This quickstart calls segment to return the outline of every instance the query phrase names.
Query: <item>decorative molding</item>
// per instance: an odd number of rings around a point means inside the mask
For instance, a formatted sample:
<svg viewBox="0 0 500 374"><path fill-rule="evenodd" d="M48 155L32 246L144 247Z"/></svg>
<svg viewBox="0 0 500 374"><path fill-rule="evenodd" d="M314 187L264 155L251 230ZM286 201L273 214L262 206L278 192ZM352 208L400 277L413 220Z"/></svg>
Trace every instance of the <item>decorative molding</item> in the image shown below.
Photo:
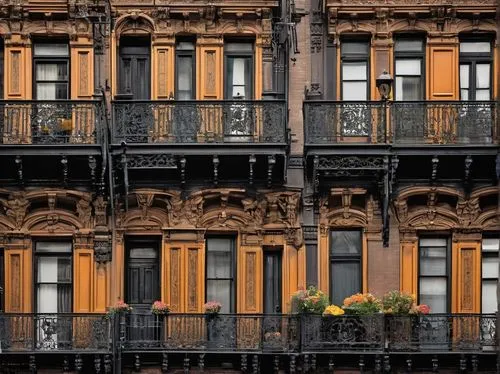
<svg viewBox="0 0 500 374"><path fill-rule="evenodd" d="M112 244L110 238L107 236L96 236L94 239L94 259L96 263L100 264L104 264L111 261L112 257Z"/></svg>

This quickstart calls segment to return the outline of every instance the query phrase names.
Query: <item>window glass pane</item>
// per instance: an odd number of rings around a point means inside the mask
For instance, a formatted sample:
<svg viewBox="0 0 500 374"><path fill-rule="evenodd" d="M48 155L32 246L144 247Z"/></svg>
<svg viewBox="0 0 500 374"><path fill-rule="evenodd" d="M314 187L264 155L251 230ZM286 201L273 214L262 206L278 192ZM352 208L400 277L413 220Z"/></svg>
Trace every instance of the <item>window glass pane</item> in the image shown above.
<svg viewBox="0 0 500 374"><path fill-rule="evenodd" d="M461 42L460 45L460 52L465 53L487 53L491 51L491 43L489 42Z"/></svg>
<svg viewBox="0 0 500 374"><path fill-rule="evenodd" d="M330 270L330 282L331 302L336 305L342 305L345 298L361 291L360 276L360 261L354 262L332 262Z"/></svg>
<svg viewBox="0 0 500 374"><path fill-rule="evenodd" d="M207 289L206 294L207 301L217 301L222 304L221 313L231 313L231 297L232 292L231 285L231 281L227 280L208 280L206 285Z"/></svg>
<svg viewBox="0 0 500 374"><path fill-rule="evenodd" d="M186 51L190 50L195 50L194 43L192 42L184 41L180 41L182 42L178 42L176 47L178 51L179 50L183 50Z"/></svg>
<svg viewBox="0 0 500 374"><path fill-rule="evenodd" d="M47 81L66 80L68 79L67 64L65 63L36 63L36 81Z"/></svg>
<svg viewBox="0 0 500 374"><path fill-rule="evenodd" d="M469 93L467 89L462 89L460 92L461 96L461 100L469 100Z"/></svg>
<svg viewBox="0 0 500 374"><path fill-rule="evenodd" d="M38 83L36 86L36 96L37 100L63 100L68 99L68 91L66 83Z"/></svg>
<svg viewBox="0 0 500 374"><path fill-rule="evenodd" d="M447 266L446 261L447 247L426 247L420 246L420 273L425 276L432 275L446 275Z"/></svg>
<svg viewBox="0 0 500 374"><path fill-rule="evenodd" d="M446 239L438 238L422 238L419 243L421 247L428 247L426 246L433 247L446 247L447 245L447 241Z"/></svg>
<svg viewBox="0 0 500 374"><path fill-rule="evenodd" d="M57 258L57 281L60 282L71 282L72 278L71 259L70 257L61 257Z"/></svg>
<svg viewBox="0 0 500 374"><path fill-rule="evenodd" d="M56 283L58 280L58 257L38 257L38 273L37 282L51 282Z"/></svg>
<svg viewBox="0 0 500 374"><path fill-rule="evenodd" d="M489 88L490 86L490 64L477 64L476 67L476 88Z"/></svg>
<svg viewBox="0 0 500 374"><path fill-rule="evenodd" d="M207 278L232 278L231 269L231 253L223 251L209 251L207 254Z"/></svg>
<svg viewBox="0 0 500 374"><path fill-rule="evenodd" d="M352 100L354 101L367 100L367 82L343 82L342 91L342 96L343 100Z"/></svg>
<svg viewBox="0 0 500 374"><path fill-rule="evenodd" d="M368 54L368 43L366 42L341 42L341 51L342 55L349 54Z"/></svg>
<svg viewBox="0 0 500 374"><path fill-rule="evenodd" d="M68 49L68 45L64 43L59 44L51 43L41 43L39 44L35 44L34 49L34 55L38 57L43 56L51 57L58 56L69 56Z"/></svg>
<svg viewBox="0 0 500 374"><path fill-rule="evenodd" d="M490 280L488 281L483 281L482 288L482 306L481 313L493 313L497 311L497 280Z"/></svg>
<svg viewBox="0 0 500 374"><path fill-rule="evenodd" d="M397 60L396 61L396 75L420 75L421 73L421 60L419 59L399 59Z"/></svg>
<svg viewBox="0 0 500 374"><path fill-rule="evenodd" d="M469 88L469 79L470 65L466 64L462 64L461 66L460 64L460 87L463 88Z"/></svg>
<svg viewBox="0 0 500 374"><path fill-rule="evenodd" d="M134 248L130 249L129 256L131 258L157 258L157 252L155 248L147 247L143 248Z"/></svg>
<svg viewBox="0 0 500 374"><path fill-rule="evenodd" d="M396 77L396 100L406 100L404 101L420 100L422 99L421 84L421 77Z"/></svg>
<svg viewBox="0 0 500 374"><path fill-rule="evenodd" d="M342 62L342 77L343 81L354 80L358 81L367 79L367 62Z"/></svg>
<svg viewBox="0 0 500 374"><path fill-rule="evenodd" d="M188 56L179 56L177 60L178 64L177 69L177 79L178 99L185 100L193 99L192 91L193 85L193 68L192 57Z"/></svg>
<svg viewBox="0 0 500 374"><path fill-rule="evenodd" d="M57 284L39 284L37 291L37 313L57 313L58 311L57 292Z"/></svg>
<svg viewBox="0 0 500 374"><path fill-rule="evenodd" d="M330 238L330 252L332 255L339 254L352 254L359 255L361 252L362 241L361 236L361 231L331 231Z"/></svg>
<svg viewBox="0 0 500 374"><path fill-rule="evenodd" d="M499 274L499 270L498 257L483 257L482 262L482 277L485 278L498 278Z"/></svg>
<svg viewBox="0 0 500 374"><path fill-rule="evenodd" d="M500 243L500 239L492 238L486 238L482 240L482 251L485 252L485 251L490 252L498 252L500 248L499 249Z"/></svg>
<svg viewBox="0 0 500 374"><path fill-rule="evenodd" d="M242 42L244 43L226 43L224 47L225 50L231 52L253 52L253 43L246 43Z"/></svg>
<svg viewBox="0 0 500 374"><path fill-rule="evenodd" d="M422 304L427 304L431 309L432 313L447 313L447 278L421 278L419 284L419 302Z"/></svg>
<svg viewBox="0 0 500 374"><path fill-rule="evenodd" d="M484 90L482 89L480 90L476 90L476 100L479 101L489 101L491 98L490 94L490 90L488 89Z"/></svg>
<svg viewBox="0 0 500 374"><path fill-rule="evenodd" d="M36 242L36 252L44 252L71 253L71 249L72 249L71 243L65 242Z"/></svg>
<svg viewBox="0 0 500 374"><path fill-rule="evenodd" d="M423 40L406 40L402 39L404 40L396 40L395 45L395 50L396 52L407 51L422 51L423 45Z"/></svg>

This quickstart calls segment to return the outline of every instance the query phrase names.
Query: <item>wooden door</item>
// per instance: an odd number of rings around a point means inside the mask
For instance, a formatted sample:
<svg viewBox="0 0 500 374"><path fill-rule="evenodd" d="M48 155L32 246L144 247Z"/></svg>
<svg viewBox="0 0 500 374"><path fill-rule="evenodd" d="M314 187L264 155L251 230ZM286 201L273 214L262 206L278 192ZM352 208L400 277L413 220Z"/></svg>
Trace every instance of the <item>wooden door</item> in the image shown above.
<svg viewBox="0 0 500 374"><path fill-rule="evenodd" d="M126 95L133 100L150 100L150 83L151 79L150 68L150 50L149 41L135 40L126 40L120 48L119 59L119 95Z"/></svg>
<svg viewBox="0 0 500 374"><path fill-rule="evenodd" d="M153 243L138 243L132 245L129 249L128 253L126 295L126 301L132 308L132 312L129 316L128 327L129 339L132 341L151 341L155 339L155 321L154 317L150 312L153 302L160 299L159 266L158 246Z"/></svg>

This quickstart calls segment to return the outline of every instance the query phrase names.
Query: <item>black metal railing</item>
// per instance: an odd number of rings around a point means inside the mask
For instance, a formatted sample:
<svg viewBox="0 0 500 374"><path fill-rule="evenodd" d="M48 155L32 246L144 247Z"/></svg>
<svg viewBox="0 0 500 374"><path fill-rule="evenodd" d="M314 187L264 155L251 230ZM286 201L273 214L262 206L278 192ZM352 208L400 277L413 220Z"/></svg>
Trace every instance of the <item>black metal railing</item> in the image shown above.
<svg viewBox="0 0 500 374"><path fill-rule="evenodd" d="M112 140L114 144L123 142L132 143L251 143L286 144L286 106L284 101L264 101L260 100L250 101L235 100L229 101L113 101Z"/></svg>
<svg viewBox="0 0 500 374"><path fill-rule="evenodd" d="M13 352L48 352L71 351L98 352L106 352L110 350L111 334L111 320L104 315L96 314L0 314L0 334L1 348L4 353Z"/></svg>
<svg viewBox="0 0 500 374"><path fill-rule="evenodd" d="M497 349L496 334L496 316L492 314L435 314L415 316L393 316L380 314L368 316L333 316L285 314L270 315L254 314L221 314L217 315L169 313L166 317L148 314L132 314L108 316L100 314L0 314L0 338L2 353L59 352L97 352L117 354L131 352L157 351L180 352L214 352L267 354L350 352L384 353L433 353L437 354L460 353L491 354Z"/></svg>
<svg viewBox="0 0 500 374"><path fill-rule="evenodd" d="M94 101L59 100L49 101L35 101L5 100L0 102L0 144L94 144L100 142L102 114L102 101Z"/></svg>
<svg viewBox="0 0 500 374"><path fill-rule="evenodd" d="M492 101L423 101L401 102L392 101L386 103L376 102L306 101L304 105L304 121L306 145L319 145L340 142L411 144L491 144L497 142L499 133L497 121L498 111L497 103Z"/></svg>
<svg viewBox="0 0 500 374"><path fill-rule="evenodd" d="M152 350L156 349L174 351L214 351L237 352L297 352L299 347L299 319L293 315L270 315L232 314L207 315L201 314L171 314L164 316L131 314L122 318L121 329L121 335L124 342L124 350Z"/></svg>

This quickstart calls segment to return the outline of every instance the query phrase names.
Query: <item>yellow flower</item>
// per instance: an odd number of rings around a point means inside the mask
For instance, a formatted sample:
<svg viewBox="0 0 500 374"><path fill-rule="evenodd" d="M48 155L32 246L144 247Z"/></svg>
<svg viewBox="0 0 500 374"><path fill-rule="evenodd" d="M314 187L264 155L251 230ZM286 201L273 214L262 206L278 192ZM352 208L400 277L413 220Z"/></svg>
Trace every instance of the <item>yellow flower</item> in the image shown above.
<svg viewBox="0 0 500 374"><path fill-rule="evenodd" d="M337 316L342 315L345 313L344 310L339 307L335 305L329 305L325 310L323 314L324 316L329 315Z"/></svg>

